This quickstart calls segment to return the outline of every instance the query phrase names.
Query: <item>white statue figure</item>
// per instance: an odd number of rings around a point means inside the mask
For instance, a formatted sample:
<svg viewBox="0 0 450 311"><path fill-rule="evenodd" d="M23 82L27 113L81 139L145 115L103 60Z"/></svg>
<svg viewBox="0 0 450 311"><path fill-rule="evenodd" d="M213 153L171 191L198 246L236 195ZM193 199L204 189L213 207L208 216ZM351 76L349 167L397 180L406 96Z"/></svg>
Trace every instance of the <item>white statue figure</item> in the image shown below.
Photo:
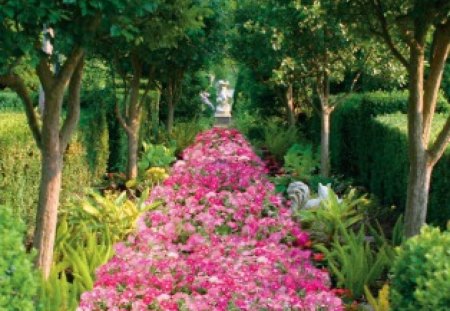
<svg viewBox="0 0 450 311"><path fill-rule="evenodd" d="M329 192L331 184L324 185L319 182L318 189L318 197L310 200L310 191L308 186L302 182L297 181L289 184L287 191L288 195L291 200L291 209L295 211L299 209L308 209L318 207L323 200L328 200ZM343 199L338 199L338 202L341 203Z"/></svg>
<svg viewBox="0 0 450 311"><path fill-rule="evenodd" d="M211 102L209 98L210 94L208 92L204 91L203 90L200 94L200 97L203 103L204 103L214 111L215 111L215 107L214 106Z"/></svg>
<svg viewBox="0 0 450 311"><path fill-rule="evenodd" d="M218 117L231 117L232 100L234 92L234 90L230 89L229 86L230 86L228 81L223 80L219 80L218 82L218 86L217 105L215 111L215 116Z"/></svg>
<svg viewBox="0 0 450 311"><path fill-rule="evenodd" d="M291 200L291 208L294 212L295 211L302 208L305 203L306 203L310 196L310 192L309 188L305 183L298 181L289 184L287 191L288 195Z"/></svg>

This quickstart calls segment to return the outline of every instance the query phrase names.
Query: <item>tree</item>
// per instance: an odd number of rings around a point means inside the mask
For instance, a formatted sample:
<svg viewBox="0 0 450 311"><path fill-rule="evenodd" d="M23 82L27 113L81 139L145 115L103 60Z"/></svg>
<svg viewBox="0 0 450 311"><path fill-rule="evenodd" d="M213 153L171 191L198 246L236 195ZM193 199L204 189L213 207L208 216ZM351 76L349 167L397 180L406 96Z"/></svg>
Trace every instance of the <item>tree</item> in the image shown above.
<svg viewBox="0 0 450 311"><path fill-rule="evenodd" d="M222 3L218 1L212 1L207 10L203 9L204 23L203 27L195 29L190 29L182 39L178 42L176 46L158 51L156 57L159 67L157 78L161 82L164 99L168 109L167 113L166 126L168 133L172 133L174 122L174 115L176 106L181 99L183 82L186 74L191 74L199 70L207 68L211 64L218 60L225 54L226 30L226 24L223 20L228 8Z"/></svg>
<svg viewBox="0 0 450 311"><path fill-rule="evenodd" d="M0 52L2 56L0 63L0 85L11 88L19 95L23 102L29 125L41 154L41 174L39 200L34 241L34 246L38 251L37 264L46 279L49 275L52 264L57 217L63 162L63 156L78 121L80 110L80 91L86 48L92 40L97 29L104 16L114 11L120 1L41 1L37 7L35 1L13 1L5 0L0 2L2 8L0 12ZM25 64L34 68L46 95L44 112L40 120L34 109L34 104L21 72L17 68ZM40 36L43 25L52 28L57 35L54 45L57 52L66 56L59 71L53 72L50 67L52 62L51 55L42 52ZM68 88L67 107L64 120L60 125L65 92Z"/></svg>
<svg viewBox="0 0 450 311"><path fill-rule="evenodd" d="M428 1L418 0L399 1L389 0L361 0L355 1L343 0L338 3L349 18L347 23L360 28L365 36L369 34L386 44L392 54L408 71L408 87L409 91L408 110L408 154L410 166L408 181L407 198L405 214L405 236L410 237L419 233L420 228L426 221L427 208L431 177L434 166L439 160L450 142L450 115L444 126L439 132L435 140L431 139L431 131L436 104L444 70L450 47L450 2L435 0Z"/></svg>
<svg viewBox="0 0 450 311"><path fill-rule="evenodd" d="M272 90L277 96L279 101L283 106L289 126L294 126L296 122L295 105L296 107L295 95L296 72L292 67L293 63L289 48L287 45L279 43L285 38L284 34L288 32L292 29L292 25L284 24L285 28L279 27L282 20L289 20L288 16L292 11L286 10L286 6L280 11L280 6L276 6L276 1L263 1L247 0L238 2L235 16L236 30L232 38L232 46L231 50L233 57L248 68L257 82Z"/></svg>
<svg viewBox="0 0 450 311"><path fill-rule="evenodd" d="M203 18L209 13L196 0L178 0L174 1L162 0L153 3L136 3L130 2L124 11L133 12L120 17L112 30L112 38L106 38L101 44L102 53L106 57L114 60L112 65L122 78L125 89L124 100L125 114L120 112L118 105L116 105L116 115L119 122L126 133L128 141L127 179L136 179L138 172L137 166L139 133L143 103L150 89L156 87L156 72L161 64L156 61L158 50L175 47L186 37L188 31L194 31L203 27ZM146 79L144 93L140 95L141 83Z"/></svg>

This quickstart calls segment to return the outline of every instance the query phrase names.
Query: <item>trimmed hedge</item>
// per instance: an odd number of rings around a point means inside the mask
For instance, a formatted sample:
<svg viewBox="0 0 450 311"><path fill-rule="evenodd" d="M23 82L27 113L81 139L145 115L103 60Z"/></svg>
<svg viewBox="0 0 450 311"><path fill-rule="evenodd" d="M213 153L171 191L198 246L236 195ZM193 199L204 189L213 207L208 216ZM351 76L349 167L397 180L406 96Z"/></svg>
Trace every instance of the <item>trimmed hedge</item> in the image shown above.
<svg viewBox="0 0 450 311"><path fill-rule="evenodd" d="M14 213L24 220L28 229L28 236L32 234L34 227L40 177L40 154L29 129L24 112L0 112L0 204L10 205ZM83 194L83 187L88 187L93 180L93 175L89 169L87 155L90 154L78 132L74 136L65 155L61 199L61 204L66 204L75 197Z"/></svg>
<svg viewBox="0 0 450 311"><path fill-rule="evenodd" d="M400 113L406 111L407 93L397 93L390 94L379 92L361 95L353 95L332 114L330 145L332 168L343 174L353 177L359 183L365 186L378 197L383 205L394 205L398 207L397 214L403 212L406 201L407 178L409 168L407 152L406 115ZM436 166L433 173L428 213L428 222L443 226L450 217L450 193L447 188L450 183L450 149ZM444 121L445 117L437 114L434 123L434 131L438 131ZM438 105L438 111L449 113L449 105L441 99Z"/></svg>
<svg viewBox="0 0 450 311"><path fill-rule="evenodd" d="M9 208L4 206L0 206L0 300L0 310L20 311L35 310L34 301L37 291L38 275L34 271L31 255L26 253L23 243L24 224L16 217L14 217Z"/></svg>

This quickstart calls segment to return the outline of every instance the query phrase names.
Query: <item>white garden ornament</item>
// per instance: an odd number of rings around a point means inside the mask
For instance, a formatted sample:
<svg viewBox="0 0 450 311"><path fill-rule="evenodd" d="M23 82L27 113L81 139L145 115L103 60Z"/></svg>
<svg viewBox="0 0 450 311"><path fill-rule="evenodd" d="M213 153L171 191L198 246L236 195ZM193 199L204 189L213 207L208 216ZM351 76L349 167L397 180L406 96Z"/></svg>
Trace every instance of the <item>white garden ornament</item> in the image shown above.
<svg viewBox="0 0 450 311"><path fill-rule="evenodd" d="M329 191L331 188L331 184L324 185L321 183L319 183L318 188L318 197L310 200L310 192L309 188L305 183L298 181L290 183L287 190L288 195L291 200L291 209L295 211L299 209L308 209L313 208L319 206L321 202L328 199L329 195ZM338 199L338 202L341 203L343 199Z"/></svg>

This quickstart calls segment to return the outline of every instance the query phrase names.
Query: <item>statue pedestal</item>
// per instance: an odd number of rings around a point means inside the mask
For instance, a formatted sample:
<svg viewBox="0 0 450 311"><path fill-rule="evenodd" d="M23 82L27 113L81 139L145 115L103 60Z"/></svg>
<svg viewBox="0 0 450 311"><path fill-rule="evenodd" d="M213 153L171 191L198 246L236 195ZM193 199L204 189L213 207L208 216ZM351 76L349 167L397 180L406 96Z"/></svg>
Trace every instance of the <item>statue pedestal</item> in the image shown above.
<svg viewBox="0 0 450 311"><path fill-rule="evenodd" d="M215 113L215 125L213 126L220 127L229 127L231 124L231 114L227 113Z"/></svg>

